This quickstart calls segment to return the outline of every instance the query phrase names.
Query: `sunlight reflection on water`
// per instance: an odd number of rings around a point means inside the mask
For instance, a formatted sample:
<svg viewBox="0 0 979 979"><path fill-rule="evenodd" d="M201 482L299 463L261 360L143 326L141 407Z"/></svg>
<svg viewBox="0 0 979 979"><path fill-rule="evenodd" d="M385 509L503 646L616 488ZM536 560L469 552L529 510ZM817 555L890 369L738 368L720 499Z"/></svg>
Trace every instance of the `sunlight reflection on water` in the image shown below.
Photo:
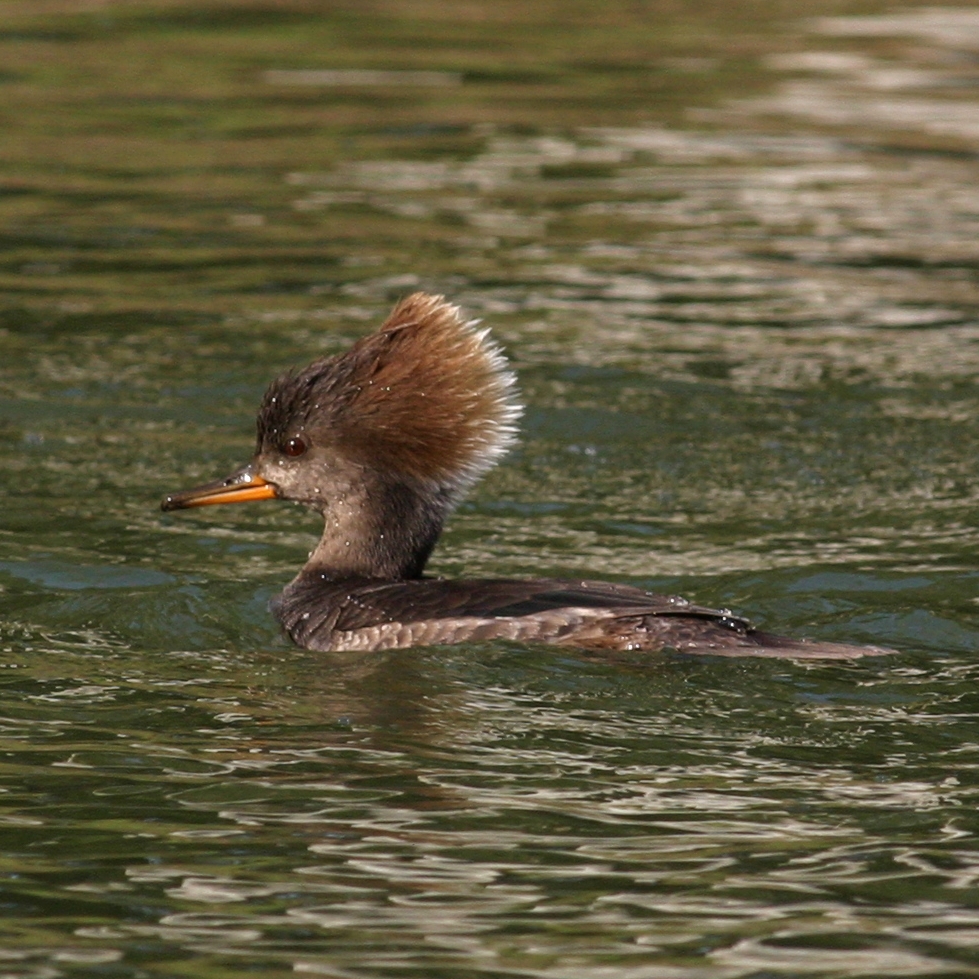
<svg viewBox="0 0 979 979"><path fill-rule="evenodd" d="M432 20L439 46L405 43L406 17L314 11L303 4L187 7L169 0L157 10L105 4L36 24L23 4L1 15L5 105L3 310L0 325L0 649L4 921L0 971L12 977L285 974L362 978L412 973L553 979L976 974L979 738L976 689L979 298L976 287L977 10L913 7L878 16L822 17L767 35L757 11L748 73L739 29L700 47L676 46L666 16L648 53L615 4L602 5L602 35L555 55L552 23L526 49L505 33L534 7L481 9L488 24ZM402 294L421 288L445 293L491 327L512 356L529 407L521 445L458 512L435 559L437 573L607 575L745 611L779 631L894 645L902 654L878 662L830 665L577 655L504 643L364 656L302 653L283 642L265 607L315 541L316 522L287 507L161 517L161 493L220 475L249 455L261 389L277 370L346 348ZM486 64L495 33L532 67Z"/></svg>

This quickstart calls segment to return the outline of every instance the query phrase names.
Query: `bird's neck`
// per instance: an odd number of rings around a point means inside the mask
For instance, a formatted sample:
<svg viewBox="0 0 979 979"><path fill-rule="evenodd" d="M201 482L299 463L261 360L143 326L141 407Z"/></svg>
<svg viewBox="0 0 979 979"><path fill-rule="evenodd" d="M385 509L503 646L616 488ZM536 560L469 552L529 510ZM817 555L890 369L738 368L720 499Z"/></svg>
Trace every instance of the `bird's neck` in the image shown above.
<svg viewBox="0 0 979 979"><path fill-rule="evenodd" d="M427 491L400 481L385 482L379 480L369 485L363 483L324 506L324 529L321 539L302 570L301 577L314 574L333 580L348 578L412 579L421 577L426 563L441 533L451 502L446 494L436 489Z"/></svg>

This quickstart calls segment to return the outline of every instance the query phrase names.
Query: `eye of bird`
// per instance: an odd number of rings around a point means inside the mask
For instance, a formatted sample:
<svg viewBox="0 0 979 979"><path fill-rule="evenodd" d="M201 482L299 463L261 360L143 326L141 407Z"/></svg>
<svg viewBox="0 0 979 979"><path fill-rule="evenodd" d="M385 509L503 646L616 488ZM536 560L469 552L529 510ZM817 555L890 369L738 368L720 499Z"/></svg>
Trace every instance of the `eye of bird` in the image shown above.
<svg viewBox="0 0 979 979"><path fill-rule="evenodd" d="M302 455L306 452L308 447L306 442L303 438L296 436L286 441L283 447L284 454L290 457L297 457Z"/></svg>

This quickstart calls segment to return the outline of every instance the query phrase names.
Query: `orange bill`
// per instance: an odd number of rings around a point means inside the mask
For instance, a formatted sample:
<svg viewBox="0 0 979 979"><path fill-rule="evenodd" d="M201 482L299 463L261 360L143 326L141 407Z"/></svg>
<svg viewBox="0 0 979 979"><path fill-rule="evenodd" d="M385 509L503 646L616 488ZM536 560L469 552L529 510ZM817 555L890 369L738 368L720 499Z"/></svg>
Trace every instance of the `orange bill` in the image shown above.
<svg viewBox="0 0 979 979"><path fill-rule="evenodd" d="M166 496L161 504L161 509L165 511L201 506L273 499L278 496L278 489L275 485L254 474L249 466L224 479Z"/></svg>

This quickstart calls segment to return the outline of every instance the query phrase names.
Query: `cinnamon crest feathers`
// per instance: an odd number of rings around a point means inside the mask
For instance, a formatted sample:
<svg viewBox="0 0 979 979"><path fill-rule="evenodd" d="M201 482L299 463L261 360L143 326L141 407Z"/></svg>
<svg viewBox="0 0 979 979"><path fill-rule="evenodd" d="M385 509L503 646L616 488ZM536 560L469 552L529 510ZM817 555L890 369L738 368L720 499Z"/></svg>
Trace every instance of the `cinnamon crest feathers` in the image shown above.
<svg viewBox="0 0 979 979"><path fill-rule="evenodd" d="M275 380L267 391L258 417L259 449L288 435L316 428L329 431L329 437L343 454L367 466L382 463L391 471L415 480L432 482L459 496L501 457L514 442L522 409L515 397L515 381L498 346L472 321L464 321L458 308L438 296L416 293L399 302L380 330L356 342L345 354L319 361Z"/></svg>
<svg viewBox="0 0 979 979"><path fill-rule="evenodd" d="M279 376L268 388L259 411L256 452L251 462L225 479L166 497L163 510L273 498L296 500L324 514L323 537L297 576L272 604L278 620L297 644L318 650L379 649L503 638L593 649L675 650L692 653L846 659L890 651L880 648L797 640L760 632L738 616L628 586L594 581L484 579L453 581L423 576L423 570L448 516L465 491L513 445L521 409L515 394L515 380L498 346L442 297L416 293L399 302L383 326L342 353Z"/></svg>

